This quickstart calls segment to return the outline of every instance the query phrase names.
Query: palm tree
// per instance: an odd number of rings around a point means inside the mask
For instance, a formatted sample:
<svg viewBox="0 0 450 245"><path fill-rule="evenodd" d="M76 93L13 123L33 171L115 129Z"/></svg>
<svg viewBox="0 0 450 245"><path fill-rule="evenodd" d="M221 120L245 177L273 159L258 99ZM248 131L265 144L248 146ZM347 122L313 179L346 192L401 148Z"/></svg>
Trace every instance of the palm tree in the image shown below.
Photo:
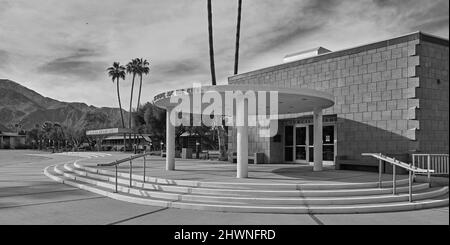
<svg viewBox="0 0 450 245"><path fill-rule="evenodd" d="M149 74L150 70L149 63L148 61L142 58L140 59L138 59L138 74L140 78L140 83L138 96L137 107L137 111L139 111L141 94L142 86L142 81L143 75L145 75Z"/></svg>
<svg viewBox="0 0 450 245"><path fill-rule="evenodd" d="M117 80L116 84L117 88L117 93L119 106L122 124L122 127L125 128L125 124L122 107L121 102L120 93L120 89L119 85L120 79L121 79L125 80L126 74L126 69L123 65L122 67L119 62L114 62L112 67L107 68L108 74L112 79L113 84L115 80ZM125 148L126 136L124 133L124 150L125 152Z"/></svg>
<svg viewBox="0 0 450 245"><path fill-rule="evenodd" d="M207 0L208 20L209 45L210 61L211 76L212 84L213 86L217 85L216 80L215 67L213 42L214 42L213 38L213 34L212 13L212 5L211 0ZM225 147L223 138L224 132L223 134L224 129L220 125L216 125L217 130L219 135L218 140L221 159L225 158Z"/></svg>
<svg viewBox="0 0 450 245"><path fill-rule="evenodd" d="M138 59L134 59L126 65L126 69L127 73L132 74L132 83L130 99L129 116L129 129L132 129L132 107L133 95L135 78L136 76L139 72L139 63ZM130 135L130 143L131 145L132 136L131 132Z"/></svg>
<svg viewBox="0 0 450 245"><path fill-rule="evenodd" d="M242 3L242 0L238 0L238 11L237 24L236 41L235 58L234 75L238 74L239 53L240 32L241 22Z"/></svg>
<svg viewBox="0 0 450 245"><path fill-rule="evenodd" d="M139 111L141 94L142 86L142 81L143 75L144 75L148 74L150 70L148 61L142 58L138 59L136 59L137 70L137 74L140 78L140 83L138 97L136 113L137 112ZM136 142L136 135L135 133L134 142L135 144ZM136 150L135 148L135 154L136 152L137 148Z"/></svg>
<svg viewBox="0 0 450 245"><path fill-rule="evenodd" d="M133 94L134 88L135 78L139 71L138 64L138 59L134 59L126 65L126 72L130 74L132 74L132 83L130 99L130 104L129 113L130 111L129 120L129 127L131 130L132 124L132 114L131 116L132 110L132 106Z"/></svg>
<svg viewBox="0 0 450 245"><path fill-rule="evenodd" d="M208 24L209 40L209 44L210 62L211 72L212 84L213 86L216 85L215 65L214 58L213 36L212 16L212 7L211 0L207 0L208 18Z"/></svg>
<svg viewBox="0 0 450 245"><path fill-rule="evenodd" d="M120 112L122 124L122 127L125 128L125 122L124 120L122 108L120 94L120 89L119 85L120 79L121 79L125 80L126 74L126 69L123 65L122 67L119 62L114 62L112 66L112 67L107 68L108 73L109 77L111 77L113 83L117 80L116 84L117 88L118 103L119 103Z"/></svg>

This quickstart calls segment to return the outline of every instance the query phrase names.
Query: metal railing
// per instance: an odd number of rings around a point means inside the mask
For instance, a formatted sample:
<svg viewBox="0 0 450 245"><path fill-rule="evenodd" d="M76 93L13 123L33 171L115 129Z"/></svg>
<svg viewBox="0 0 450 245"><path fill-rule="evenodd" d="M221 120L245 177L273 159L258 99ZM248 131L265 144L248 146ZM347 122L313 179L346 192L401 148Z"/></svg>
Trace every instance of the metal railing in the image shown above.
<svg viewBox="0 0 450 245"><path fill-rule="evenodd" d="M109 163L101 164L97 164L97 166L102 167L110 167L114 166L115 168L115 193L119 192L118 191L118 166L123 163L128 162L130 163L129 176L129 186L132 187L132 173L133 169L132 165L132 161L139 158L143 158L143 170L144 168L143 177L143 181L145 184L146 178L146 156L151 155L151 153L142 153L144 154L135 155Z"/></svg>
<svg viewBox="0 0 450 245"><path fill-rule="evenodd" d="M413 166L429 170L426 172L428 179L430 182L432 172L428 171L430 170L434 170L434 174L440 174L445 175L443 174L449 175L449 154L412 154L412 162Z"/></svg>
<svg viewBox="0 0 450 245"><path fill-rule="evenodd" d="M362 156L368 156L373 157L379 160L379 188L382 188L382 178L383 162L386 162L392 164L393 170L393 181L392 185L393 195L397 195L396 186L396 167L400 167L408 171L409 175L408 179L409 185L409 201L411 202L413 201L412 194L413 194L412 187L414 181L414 177L416 173L420 173L435 172L432 170L419 168L410 164L405 163L398 160L397 159L386 156L380 153L363 153Z"/></svg>

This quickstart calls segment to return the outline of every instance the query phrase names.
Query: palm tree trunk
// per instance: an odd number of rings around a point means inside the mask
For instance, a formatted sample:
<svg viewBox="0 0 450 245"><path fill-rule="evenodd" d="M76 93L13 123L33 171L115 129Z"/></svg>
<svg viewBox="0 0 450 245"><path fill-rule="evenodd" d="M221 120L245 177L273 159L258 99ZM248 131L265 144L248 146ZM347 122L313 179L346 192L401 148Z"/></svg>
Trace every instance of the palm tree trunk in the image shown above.
<svg viewBox="0 0 450 245"><path fill-rule="evenodd" d="M223 125L219 125L217 128L217 133L219 149L220 156L220 160L225 160L226 156L225 138L225 129L221 126Z"/></svg>
<svg viewBox="0 0 450 245"><path fill-rule="evenodd" d="M140 75L140 83L138 96L137 107L137 111L139 110L140 106L141 93L142 87L142 75Z"/></svg>
<svg viewBox="0 0 450 245"><path fill-rule="evenodd" d="M120 92L119 83L120 79L118 77L117 80L117 84L116 82L117 88L117 93L119 106L121 118L122 123L122 127L125 128L125 124L123 114L121 103Z"/></svg>
<svg viewBox="0 0 450 245"><path fill-rule="evenodd" d="M135 74L133 74L132 82L131 93L130 98L130 102L129 113L130 111L129 120L129 127L131 130L132 126L132 106L133 96L134 86L135 78Z"/></svg>
<svg viewBox="0 0 450 245"><path fill-rule="evenodd" d="M215 68L214 53L214 47L213 42L214 44L213 35L212 12L212 7L211 0L207 0L208 6L208 23L209 41L210 61L212 84L213 86L217 85L216 80ZM225 151L224 153L225 148L221 146L223 140L218 139L219 147L221 158L225 155ZM221 132L221 128L219 125L217 128L218 134L218 138L220 138Z"/></svg>
<svg viewBox="0 0 450 245"><path fill-rule="evenodd" d="M140 78L139 92L138 95L137 107L137 111L139 111L140 105L141 94L142 86L142 81L143 77L142 74L139 74ZM137 138L136 134L135 137L135 143L136 145Z"/></svg>
<svg viewBox="0 0 450 245"><path fill-rule="evenodd" d="M235 58L235 62L234 71L234 75L238 74L239 57L239 53L240 35L241 18L242 4L242 0L238 0L238 9L237 26L236 39Z"/></svg>
<svg viewBox="0 0 450 245"><path fill-rule="evenodd" d="M212 84L213 86L216 85L215 65L214 56L213 37L212 15L212 7L211 0L207 0L208 14L208 24L209 40L209 44L210 60L211 74Z"/></svg>
<svg viewBox="0 0 450 245"><path fill-rule="evenodd" d="M137 74L133 73L132 83L130 99L129 118L129 128L131 131L132 127L132 107L133 93L134 89L135 75ZM130 147L132 143L132 135L131 132L129 136L130 142Z"/></svg>
<svg viewBox="0 0 450 245"><path fill-rule="evenodd" d="M125 125L123 113L121 103L120 92L119 81L120 83L120 79L118 76L117 80L117 84L116 82L117 88L117 90L118 100L120 112L122 124L122 128L125 128ZM124 152L126 148L125 141L126 143L126 134L123 135L124 139Z"/></svg>

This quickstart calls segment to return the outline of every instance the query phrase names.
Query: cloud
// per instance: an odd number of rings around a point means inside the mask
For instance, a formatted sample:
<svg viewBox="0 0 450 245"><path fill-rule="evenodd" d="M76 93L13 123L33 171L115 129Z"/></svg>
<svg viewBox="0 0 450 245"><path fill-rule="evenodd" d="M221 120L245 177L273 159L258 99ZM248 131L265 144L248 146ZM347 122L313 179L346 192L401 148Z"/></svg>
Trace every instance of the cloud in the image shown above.
<svg viewBox="0 0 450 245"><path fill-rule="evenodd" d="M247 6L248 8L257 7L256 13L251 13L249 17L244 15L243 38L247 43L247 45L243 44L242 55L250 59L259 54L285 46L299 39L322 32L327 23L332 20L331 16L336 14L336 10L340 7L342 1L326 0L317 1L313 0L303 1L290 1L283 0L279 1L264 1L261 5L257 4ZM249 26L255 29L249 30ZM247 17L254 20L244 19ZM266 12L269 8L271 12ZM262 11L264 8L266 11ZM245 11L250 12L250 10Z"/></svg>
<svg viewBox="0 0 450 245"><path fill-rule="evenodd" d="M399 0L373 0L373 1L377 6L382 7L401 6L406 2ZM405 1L408 2L410 1Z"/></svg>
<svg viewBox="0 0 450 245"><path fill-rule="evenodd" d="M387 13L382 11L389 10L387 17L388 21L394 19L398 23L402 23L402 26L409 28L411 30L415 30L436 31L434 30L447 26L448 28L449 12L449 0L444 0L424 1L418 0L372 0L379 9L378 13Z"/></svg>
<svg viewBox="0 0 450 245"><path fill-rule="evenodd" d="M85 83L87 81L95 80L103 75L98 71L104 70L107 66L107 62L101 62L79 61L75 61L65 60L65 58L60 58L62 59L57 59L46 64L42 66L38 69L40 72L54 74L56 75L73 76L84 79Z"/></svg>
<svg viewBox="0 0 450 245"><path fill-rule="evenodd" d="M444 27L448 28L449 22L449 0L445 0L443 1L439 1L439 4L432 5L428 5L426 8L421 11L418 10L404 17L405 20L408 19L414 20L410 25L411 28L415 30L425 30L431 32L435 31ZM416 6L419 8L421 6Z"/></svg>
<svg viewBox="0 0 450 245"><path fill-rule="evenodd" d="M80 48L68 56L54 59L44 64L36 69L41 73L46 73L56 75L67 76L71 76L82 79L82 81L87 82L91 82L105 75L105 70L108 66L107 62L99 61L93 61L88 59L94 58L99 56L98 51L90 49L84 48Z"/></svg>
<svg viewBox="0 0 450 245"><path fill-rule="evenodd" d="M201 73L205 73L209 71L208 67L197 59L189 58L191 59L178 60L168 63L161 64L157 64L151 69L157 71L159 75L163 77L167 76L176 77L190 76L191 75Z"/></svg>

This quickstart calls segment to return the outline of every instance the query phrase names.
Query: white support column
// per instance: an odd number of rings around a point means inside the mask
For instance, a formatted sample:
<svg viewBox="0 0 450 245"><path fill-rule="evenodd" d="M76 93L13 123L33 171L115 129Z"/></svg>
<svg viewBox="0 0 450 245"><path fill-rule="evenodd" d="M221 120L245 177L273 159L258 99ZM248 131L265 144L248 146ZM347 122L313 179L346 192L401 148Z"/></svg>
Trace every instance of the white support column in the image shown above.
<svg viewBox="0 0 450 245"><path fill-rule="evenodd" d="M242 97L242 99L238 98L236 101L236 112L237 134L237 178L248 178L248 101Z"/></svg>
<svg viewBox="0 0 450 245"><path fill-rule="evenodd" d="M166 114L166 169L167 171L171 171L175 170L175 128L174 124L171 123L170 118L171 108L168 108Z"/></svg>
<svg viewBox="0 0 450 245"><path fill-rule="evenodd" d="M314 171L322 171L323 169L323 114L322 109L315 109L313 118L314 117L313 121L314 125Z"/></svg>

